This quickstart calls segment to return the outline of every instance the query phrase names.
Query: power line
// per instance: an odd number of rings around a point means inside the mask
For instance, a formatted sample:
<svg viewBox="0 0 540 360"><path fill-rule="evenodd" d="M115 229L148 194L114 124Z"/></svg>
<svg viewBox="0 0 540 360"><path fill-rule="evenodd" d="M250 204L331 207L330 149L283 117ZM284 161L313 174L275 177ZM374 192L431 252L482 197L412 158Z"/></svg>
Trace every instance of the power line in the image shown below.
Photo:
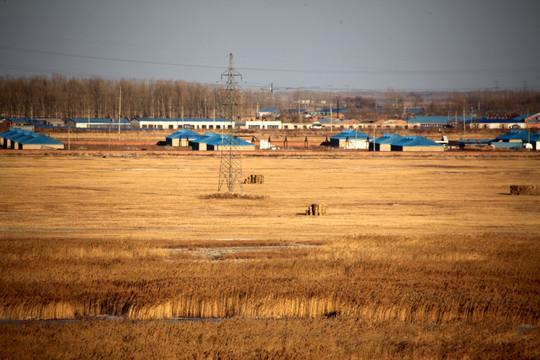
<svg viewBox="0 0 540 360"><path fill-rule="evenodd" d="M366 70L349 69L345 70L317 69L283 68L255 67L242 67L243 71L275 72L290 73L323 74L346 74L369 75L463 75L486 74L502 74L540 72L540 67L522 68L477 69L459 69L437 70L400 70L388 69ZM0 46L0 49L7 50L49 55L109 61L139 64L172 66L196 68L217 69L221 69L221 66L168 62L148 60L127 59L112 57L88 55L83 55L52 51L30 49L12 46Z"/></svg>
<svg viewBox="0 0 540 360"><path fill-rule="evenodd" d="M221 69L222 67L208 65L192 64L188 64L168 62L153 61L130 59L126 59L110 57L87 55L82 55L59 52L49 51L43 50L27 49L9 46L0 46L0 49L33 53L60 56L89 59L122 62L142 64L161 65L175 66L186 67L205 68L214 69Z"/></svg>

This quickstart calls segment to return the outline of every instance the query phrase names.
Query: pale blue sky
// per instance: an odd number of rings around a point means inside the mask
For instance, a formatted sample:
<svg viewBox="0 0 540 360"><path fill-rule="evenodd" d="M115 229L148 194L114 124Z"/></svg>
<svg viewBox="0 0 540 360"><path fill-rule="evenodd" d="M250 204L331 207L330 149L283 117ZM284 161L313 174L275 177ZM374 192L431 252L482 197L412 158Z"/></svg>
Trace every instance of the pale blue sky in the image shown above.
<svg viewBox="0 0 540 360"><path fill-rule="evenodd" d="M233 52L238 71L243 75L242 87L268 86L301 88L338 89L462 90L492 88L540 88L540 0L272 0L151 0L0 0L0 74L23 76L58 73L70 76L100 76L109 78L168 79L207 83L220 82L220 74L228 67L228 53Z"/></svg>

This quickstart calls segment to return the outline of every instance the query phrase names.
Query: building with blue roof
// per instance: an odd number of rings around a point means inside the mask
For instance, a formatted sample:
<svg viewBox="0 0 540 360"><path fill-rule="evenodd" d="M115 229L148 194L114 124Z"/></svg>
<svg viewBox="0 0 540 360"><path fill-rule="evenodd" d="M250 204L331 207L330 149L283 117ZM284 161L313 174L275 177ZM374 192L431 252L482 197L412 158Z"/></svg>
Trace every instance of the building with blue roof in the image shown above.
<svg viewBox="0 0 540 360"><path fill-rule="evenodd" d="M391 151L392 145L396 145L405 138L398 134L387 133L383 133L383 136L372 140L368 148L372 151L374 150L377 151Z"/></svg>
<svg viewBox="0 0 540 360"><path fill-rule="evenodd" d="M180 129L175 133L171 134L166 137L166 144L170 146L188 146L190 141L203 137L204 136L200 134L188 129Z"/></svg>
<svg viewBox="0 0 540 360"><path fill-rule="evenodd" d="M518 148L526 147L537 150L540 150L540 134L535 133L527 130L512 130L509 132L499 136L492 141L492 145L496 147L500 147L511 148L515 149Z"/></svg>
<svg viewBox="0 0 540 360"><path fill-rule="evenodd" d="M117 129L119 125L119 118L71 118L66 121L66 126L71 127L82 129L106 129L110 128ZM120 121L120 127L125 129L132 127L130 121L126 118L122 118Z"/></svg>
<svg viewBox="0 0 540 360"><path fill-rule="evenodd" d="M524 118L522 116L515 118L496 118L476 117L466 120L466 124L471 128L476 129L524 129L528 126Z"/></svg>
<svg viewBox="0 0 540 360"><path fill-rule="evenodd" d="M355 130L347 129L338 134L331 137L330 140L330 146L335 147L349 149L369 149L369 140L373 138L361 132Z"/></svg>
<svg viewBox="0 0 540 360"><path fill-rule="evenodd" d="M391 145L391 151L409 151L413 152L422 151L444 151L444 146L432 140L419 136L414 136L410 135L405 137L399 141L395 144Z"/></svg>
<svg viewBox="0 0 540 360"><path fill-rule="evenodd" d="M417 115L415 114L417 114L426 112L424 108L410 108L405 111L409 114Z"/></svg>
<svg viewBox="0 0 540 360"><path fill-rule="evenodd" d="M282 128L282 124L281 120L249 120L247 121L240 121L236 122L236 127L240 129L280 129Z"/></svg>
<svg viewBox="0 0 540 360"><path fill-rule="evenodd" d="M251 143L236 136L222 134L224 135L209 133L204 136L191 141L192 148L193 150L204 151L206 150L211 151L228 150L231 143L235 149L242 151L248 151L255 150L255 145Z"/></svg>
<svg viewBox="0 0 540 360"><path fill-rule="evenodd" d="M345 119L325 118L321 118L312 124L312 129L314 125L317 127L316 125L320 125L321 127L325 127L345 129L347 128L352 129L358 127L358 125L359 121L355 119Z"/></svg>
<svg viewBox="0 0 540 360"><path fill-rule="evenodd" d="M15 127L23 129L30 131L34 131L35 127L51 126L50 125L49 121L41 119L37 119L29 117L11 117L7 118L3 116L0 120L0 126L9 128L10 127Z"/></svg>
<svg viewBox="0 0 540 360"><path fill-rule="evenodd" d="M131 123L134 128L151 129L228 129L235 128L235 122L228 118L153 118L143 118L137 117L131 120Z"/></svg>
<svg viewBox="0 0 540 360"><path fill-rule="evenodd" d="M345 114L348 109L344 108L338 108L340 109L334 108L326 108L322 109L310 112L310 115L315 116L319 116L326 117L330 116L331 117L336 116L336 118L344 118Z"/></svg>
<svg viewBox="0 0 540 360"><path fill-rule="evenodd" d="M13 127L8 130L0 134L0 145L5 149L64 149L65 145L61 142L46 135L33 132Z"/></svg>
<svg viewBox="0 0 540 360"><path fill-rule="evenodd" d="M463 124L464 116L415 116L404 120L406 120L410 127L415 128L441 128L446 127L455 126L459 123ZM465 116L465 121L469 120L470 122L471 116Z"/></svg>

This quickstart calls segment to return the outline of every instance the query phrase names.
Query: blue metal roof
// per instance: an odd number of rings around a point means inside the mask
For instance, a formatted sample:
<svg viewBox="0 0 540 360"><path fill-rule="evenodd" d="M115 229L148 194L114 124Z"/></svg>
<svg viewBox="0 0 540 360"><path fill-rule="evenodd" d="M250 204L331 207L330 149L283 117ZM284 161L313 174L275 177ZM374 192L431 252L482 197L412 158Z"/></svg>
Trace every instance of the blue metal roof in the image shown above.
<svg viewBox="0 0 540 360"><path fill-rule="evenodd" d="M290 108L292 109L287 109L283 110L287 113L291 113L294 114L299 112L303 113L308 111L308 109L304 108L300 109L296 108Z"/></svg>
<svg viewBox="0 0 540 360"><path fill-rule="evenodd" d="M29 131L18 128L8 128L10 129L0 134L0 137L6 139L11 140L18 137L28 135L26 134L30 133Z"/></svg>
<svg viewBox="0 0 540 360"><path fill-rule="evenodd" d="M347 111L347 108L338 108L340 109L335 108L331 109L329 108L325 108L323 109L318 110L315 112L324 113L330 113L332 111L334 113L342 113Z"/></svg>
<svg viewBox="0 0 540 360"><path fill-rule="evenodd" d="M9 130L0 134L0 137L6 139L19 143L23 144L31 144L54 145L64 145L64 143L43 134L39 134L34 132L16 128L10 128Z"/></svg>
<svg viewBox="0 0 540 360"><path fill-rule="evenodd" d="M32 144L47 145L63 145L65 144L61 142L48 136L42 134L38 134L34 133L34 134L28 136L22 139L19 139L17 142L28 145Z"/></svg>
<svg viewBox="0 0 540 360"><path fill-rule="evenodd" d="M32 118L26 117L22 118L14 117L9 117L8 119L14 123L20 124L24 124L32 122Z"/></svg>
<svg viewBox="0 0 540 360"><path fill-rule="evenodd" d="M442 146L442 145L432 140L419 136L415 136L409 135L404 138L400 141L392 145L401 146Z"/></svg>
<svg viewBox="0 0 540 360"><path fill-rule="evenodd" d="M527 118L533 115L534 114L523 114L521 115L514 118L514 119L518 121L523 121Z"/></svg>
<svg viewBox="0 0 540 360"><path fill-rule="evenodd" d="M255 146L255 145L247 141L232 135L206 134L210 136L199 137L192 142L199 143L203 143L214 146L225 146L229 145L230 140L234 146Z"/></svg>
<svg viewBox="0 0 540 360"><path fill-rule="evenodd" d="M466 124L475 123L489 124L498 123L522 123L525 121L523 120L519 120L515 118L511 119L501 118L490 119L485 117L479 118L476 117L471 120L466 120Z"/></svg>
<svg viewBox="0 0 540 360"><path fill-rule="evenodd" d="M493 139L460 139L455 141L453 141L459 144L485 144L493 142Z"/></svg>
<svg viewBox="0 0 540 360"><path fill-rule="evenodd" d="M387 144L394 145L404 139L404 137L398 134L385 133L379 138L372 141L378 144Z"/></svg>
<svg viewBox="0 0 540 360"><path fill-rule="evenodd" d="M372 139L372 137L368 136L368 135L358 131L352 130L348 129L350 130L345 130L339 134L332 136L331 139L347 139L351 140L356 139Z"/></svg>
<svg viewBox="0 0 540 360"><path fill-rule="evenodd" d="M490 144L493 146L497 148L504 148L513 150L517 150L522 148L522 144L518 142L500 142L494 141Z"/></svg>
<svg viewBox="0 0 540 360"><path fill-rule="evenodd" d="M509 132L500 136L495 139L496 141L503 140L520 140L526 142L530 140L531 141L540 141L540 135L529 131L527 130L513 130Z"/></svg>
<svg viewBox="0 0 540 360"><path fill-rule="evenodd" d="M182 138L187 139L196 139L204 136L200 134L188 129L180 129L175 133L171 134L166 137L166 139L178 139Z"/></svg>

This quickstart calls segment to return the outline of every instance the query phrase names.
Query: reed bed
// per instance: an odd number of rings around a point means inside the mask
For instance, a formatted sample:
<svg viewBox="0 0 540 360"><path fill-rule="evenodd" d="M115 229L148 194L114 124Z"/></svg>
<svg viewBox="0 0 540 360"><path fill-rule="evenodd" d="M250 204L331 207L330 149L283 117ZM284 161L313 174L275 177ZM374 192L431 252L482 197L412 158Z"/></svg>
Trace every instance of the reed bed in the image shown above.
<svg viewBox="0 0 540 360"><path fill-rule="evenodd" d="M98 358L117 359L173 359L196 358L223 359L440 359L534 359L540 356L540 329L505 325L494 328L481 323L440 325L387 322L366 322L354 320L305 320L301 319L275 320L254 320L238 318L219 322L170 322L162 321L132 322L89 319L74 323L58 324L21 323L0 326L0 357L4 359L94 359Z"/></svg>
<svg viewBox="0 0 540 360"><path fill-rule="evenodd" d="M457 321L492 321L520 324L536 324L540 323L538 277L540 266L540 237L522 237L518 240L507 235L463 237L448 237L444 239L393 237L361 235L341 238L316 246L297 249L267 250L257 252L249 242L242 244L250 250L243 254L240 247L221 261L208 261L196 256L180 256L155 242L118 243L107 241L75 245L63 240L38 242L34 241L0 241L0 250L6 255L0 260L2 293L0 317L7 319L58 319L102 315L111 315L137 319L254 317L259 318L315 318L329 315L378 321L447 323ZM201 243L203 249L209 249L208 244ZM197 244L190 244L190 249L197 249Z"/></svg>
<svg viewBox="0 0 540 360"><path fill-rule="evenodd" d="M359 159L247 158L242 162L254 172L268 174L265 183L250 189L252 198L213 199L204 197L216 190L219 158L122 158L0 157L0 254L0 358L28 358L42 347L50 350L50 358L143 357L178 358L178 354L200 358L302 358L467 358L538 358L538 327L540 323L540 236L538 232L540 207L536 197L508 196L508 184L522 181L536 185L540 176L539 158L425 157ZM305 203L328 203L328 213L322 217L305 217ZM167 318L224 318L221 322L169 324ZM81 319L75 323L18 322L39 319ZM86 318L106 315L120 317L119 321L91 321ZM123 342L142 350L136 353Z"/></svg>

